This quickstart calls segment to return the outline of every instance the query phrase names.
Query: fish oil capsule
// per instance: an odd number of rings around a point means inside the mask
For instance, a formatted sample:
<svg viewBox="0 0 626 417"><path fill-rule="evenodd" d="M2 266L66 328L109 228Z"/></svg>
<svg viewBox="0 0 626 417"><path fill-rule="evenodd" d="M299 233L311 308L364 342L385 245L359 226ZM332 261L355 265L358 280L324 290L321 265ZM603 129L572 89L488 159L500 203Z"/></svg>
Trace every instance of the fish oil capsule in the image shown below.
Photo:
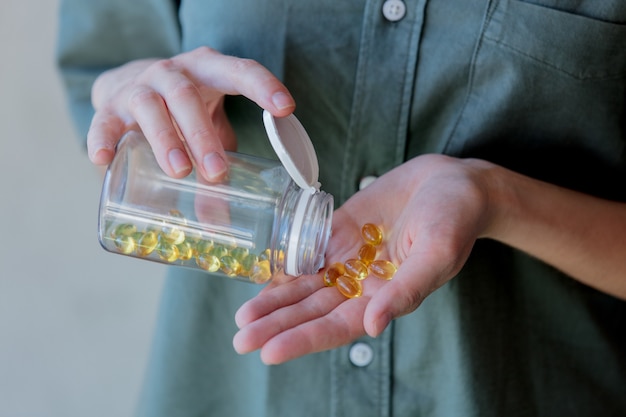
<svg viewBox="0 0 626 417"><path fill-rule="evenodd" d="M193 247L191 243L187 241L183 241L183 242L177 245L176 245L178 249L179 253L179 255L178 259L182 261L186 261L191 259L194 255L194 251Z"/></svg>
<svg viewBox="0 0 626 417"><path fill-rule="evenodd" d="M346 271L343 263L334 263L325 271L324 276L324 283L326 287L334 286L338 277L344 275Z"/></svg>
<svg viewBox="0 0 626 417"><path fill-rule="evenodd" d="M359 281L365 279L369 273L367 265L361 261L357 259L350 259L344 262L345 270L345 275L349 276Z"/></svg>
<svg viewBox="0 0 626 417"><path fill-rule="evenodd" d="M217 244L213 246L209 253L215 256L219 259L223 257L228 255L229 251L228 250L225 246Z"/></svg>
<svg viewBox="0 0 626 417"><path fill-rule="evenodd" d="M185 239L185 234L182 228L175 226L179 224L182 225L186 225L187 223L186 219L180 211L176 209L171 209L168 213L172 221L165 223L162 229L162 233L165 239L171 243L175 245L182 243Z"/></svg>
<svg viewBox="0 0 626 417"><path fill-rule="evenodd" d="M166 242L160 242L156 249L160 259L171 263L177 260L179 256L179 252L178 248L175 244Z"/></svg>
<svg viewBox="0 0 626 417"><path fill-rule="evenodd" d="M221 265L221 269L227 276L232 277L238 275L241 269L241 265L238 260L233 257L229 255L220 258Z"/></svg>
<svg viewBox="0 0 626 417"><path fill-rule="evenodd" d="M348 298L354 298L362 296L362 286L360 281L356 280L351 277L344 275L337 278L336 283L337 288L341 294Z"/></svg>
<svg viewBox="0 0 626 417"><path fill-rule="evenodd" d="M136 240L131 236L122 235L115 237L114 242L115 247L122 253L127 255L132 253L136 247Z"/></svg>
<svg viewBox="0 0 626 417"><path fill-rule="evenodd" d="M230 251L230 255L240 262L249 254L249 250L247 248L237 247L235 248L234 248Z"/></svg>
<svg viewBox="0 0 626 417"><path fill-rule="evenodd" d="M249 276L251 273L254 267L259 261L259 257L253 254L249 254L240 260L241 268L240 272L238 273L242 276Z"/></svg>
<svg viewBox="0 0 626 417"><path fill-rule="evenodd" d="M254 264L250 272L249 277L252 282L260 284L267 282L271 278L272 274L271 273L270 264L268 260L263 260Z"/></svg>
<svg viewBox="0 0 626 417"><path fill-rule="evenodd" d="M182 243L185 239L185 235L184 231L179 228L170 226L164 226L162 230L162 235L164 239L171 243L175 245Z"/></svg>
<svg viewBox="0 0 626 417"><path fill-rule="evenodd" d="M259 261L263 261L265 260L269 261L270 259L271 254L270 249L266 249L258 255Z"/></svg>
<svg viewBox="0 0 626 417"><path fill-rule="evenodd" d="M371 274L379 278L386 280L392 279L396 272L397 268L393 263L387 260L376 260L369 265L369 270Z"/></svg>
<svg viewBox="0 0 626 417"><path fill-rule="evenodd" d="M378 246L382 242L383 238L383 234L380 228L372 223L367 223L362 227L361 234L365 242L370 244L374 246Z"/></svg>
<svg viewBox="0 0 626 417"><path fill-rule="evenodd" d="M131 236L137 232L137 227L133 224L124 223L119 225L114 229L114 230L112 234L113 237L126 236Z"/></svg>
<svg viewBox="0 0 626 417"><path fill-rule="evenodd" d="M139 256L144 256L144 257L149 255L154 251L158 244L158 237L156 233L152 231L150 231L140 235L140 236L137 240L137 246L136 251Z"/></svg>
<svg viewBox="0 0 626 417"><path fill-rule="evenodd" d="M214 245L212 241L210 240L201 239L196 243L195 248L197 254L208 254L213 249Z"/></svg>
<svg viewBox="0 0 626 417"><path fill-rule="evenodd" d="M376 259L377 250L375 246L368 243L366 243L359 249L358 254L358 259L366 265L370 265L369 264Z"/></svg>
<svg viewBox="0 0 626 417"><path fill-rule="evenodd" d="M209 272L215 272L219 270L221 266L220 259L215 256L207 253L197 254L196 260L196 264L201 268Z"/></svg>

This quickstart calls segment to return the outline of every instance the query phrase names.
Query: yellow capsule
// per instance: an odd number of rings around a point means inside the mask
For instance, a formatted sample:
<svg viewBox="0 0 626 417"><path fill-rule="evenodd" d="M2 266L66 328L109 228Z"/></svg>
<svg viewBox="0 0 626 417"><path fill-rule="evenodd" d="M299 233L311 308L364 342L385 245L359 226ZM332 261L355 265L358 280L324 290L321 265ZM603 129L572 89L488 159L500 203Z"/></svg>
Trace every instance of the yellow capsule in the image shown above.
<svg viewBox="0 0 626 417"><path fill-rule="evenodd" d="M241 266L238 260L237 261L233 256L228 255L220 258L221 265L221 269L227 276L232 277L238 275L240 270L241 270Z"/></svg>
<svg viewBox="0 0 626 417"><path fill-rule="evenodd" d="M137 227L133 224L124 223L119 225L115 228L115 229L112 234L113 237L127 236L131 236L135 233L137 232Z"/></svg>
<svg viewBox="0 0 626 417"><path fill-rule="evenodd" d="M265 260L269 261L270 259L271 252L270 249L266 249L258 255L259 260L261 261Z"/></svg>
<svg viewBox="0 0 626 417"><path fill-rule="evenodd" d="M392 279L396 272L397 268L393 263L387 260L376 260L369 265L369 270L371 274L381 279L388 280Z"/></svg>
<svg viewBox="0 0 626 417"><path fill-rule="evenodd" d="M186 218L184 216L181 211L180 211L176 209L171 209L168 213L169 216L175 219L178 223L187 224Z"/></svg>
<svg viewBox="0 0 626 417"><path fill-rule="evenodd" d="M240 262L249 254L249 250L247 248L239 247L235 247L237 248L233 248L230 252L230 255Z"/></svg>
<svg viewBox="0 0 626 417"><path fill-rule="evenodd" d="M266 282L270 280L272 275L271 273L270 264L268 260L263 260L254 264L250 272L249 276L251 281L255 283L261 284Z"/></svg>
<svg viewBox="0 0 626 417"><path fill-rule="evenodd" d="M135 239L131 236L121 235L114 238L114 244L118 251L126 255L130 254L135 250L136 244Z"/></svg>
<svg viewBox="0 0 626 417"><path fill-rule="evenodd" d="M164 226L162 230L161 236L168 242L174 245L177 245L181 243L185 240L185 234L183 230L179 228L170 226Z"/></svg>
<svg viewBox="0 0 626 417"><path fill-rule="evenodd" d="M343 263L334 263L325 271L324 276L324 283L326 287L334 286L338 277L344 275L346 271L345 272L345 267Z"/></svg>
<svg viewBox="0 0 626 417"><path fill-rule="evenodd" d="M161 242L157 247L157 252L160 258L161 259L168 262L175 262L179 256L179 252L178 247L174 244L165 242Z"/></svg>
<svg viewBox="0 0 626 417"><path fill-rule="evenodd" d="M360 247L358 252L358 256L359 260L363 262L366 266L376 259L377 250L375 246L367 243Z"/></svg>
<svg viewBox="0 0 626 417"><path fill-rule="evenodd" d="M195 229L190 229L185 235L185 239L194 245L194 246L204 239L202 235L201 232Z"/></svg>
<svg viewBox="0 0 626 417"><path fill-rule="evenodd" d="M361 282L351 277L344 275L337 278L336 283L337 288L341 294L348 298L354 298L362 296L362 287Z"/></svg>
<svg viewBox="0 0 626 417"><path fill-rule="evenodd" d="M361 234L365 242L374 246L378 246L382 242L383 238L383 234L380 228L375 225L371 223L367 223L362 227Z"/></svg>
<svg viewBox="0 0 626 417"><path fill-rule="evenodd" d="M210 254L215 256L219 259L225 256L229 253L228 249L225 246L217 244L213 246L213 247L209 252Z"/></svg>
<svg viewBox="0 0 626 417"><path fill-rule="evenodd" d="M194 251L193 247L191 243L187 241L183 241L183 242L175 246L178 248L179 254L178 260L179 259L183 261L186 261L190 259L194 256Z"/></svg>
<svg viewBox="0 0 626 417"><path fill-rule="evenodd" d="M268 248L260 254L259 255L259 259L262 260L267 260L271 262L273 261L277 264L283 264L284 262L285 253L283 250L277 251L273 251Z"/></svg>
<svg viewBox="0 0 626 417"><path fill-rule="evenodd" d="M198 241L197 241L195 245L195 249L198 255L199 254L208 254L213 248L213 242L210 240L206 240L202 239Z"/></svg>
<svg viewBox="0 0 626 417"><path fill-rule="evenodd" d="M240 261L241 265L240 275L245 276L249 276L251 273L254 267L259 261L259 257L253 254L249 254L246 256Z"/></svg>
<svg viewBox="0 0 626 417"><path fill-rule="evenodd" d="M219 270L221 265L219 258L213 255L205 253L197 254L196 260L196 264L201 268L210 272L215 272Z"/></svg>
<svg viewBox="0 0 626 417"><path fill-rule="evenodd" d="M139 235L141 236L137 240L137 246L136 250L138 255L144 257L150 255L154 251L158 244L158 235L154 232L150 231Z"/></svg>
<svg viewBox="0 0 626 417"><path fill-rule="evenodd" d="M357 259L350 259L344 262L345 270L345 275L349 276L359 281L365 279L368 275L368 268L366 264L361 261Z"/></svg>

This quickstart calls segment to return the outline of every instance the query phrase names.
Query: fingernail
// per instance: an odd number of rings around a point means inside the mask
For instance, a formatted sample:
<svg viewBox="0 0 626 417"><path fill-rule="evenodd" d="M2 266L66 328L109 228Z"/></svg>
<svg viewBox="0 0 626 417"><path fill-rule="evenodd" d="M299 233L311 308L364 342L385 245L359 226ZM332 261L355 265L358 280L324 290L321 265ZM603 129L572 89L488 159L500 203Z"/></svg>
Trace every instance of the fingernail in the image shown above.
<svg viewBox="0 0 626 417"><path fill-rule="evenodd" d="M292 98L289 95L282 92L278 92L273 95L272 98L273 103L278 110L282 110L287 108L294 107L294 103Z"/></svg>
<svg viewBox="0 0 626 417"><path fill-rule="evenodd" d="M168 155L169 162L175 174L179 174L183 172L188 171L191 167L189 160L186 154L179 148L175 148L170 151Z"/></svg>
<svg viewBox="0 0 626 417"><path fill-rule="evenodd" d="M203 164L204 168L209 180L213 180L218 179L225 174L227 170L227 166L223 158L217 153L213 151L213 153L208 154L204 157Z"/></svg>
<svg viewBox="0 0 626 417"><path fill-rule="evenodd" d="M376 321L375 326L375 334L369 336L375 337L379 336L387 327L391 321L391 314L387 313L383 315Z"/></svg>
<svg viewBox="0 0 626 417"><path fill-rule="evenodd" d="M94 151L90 155L90 160L94 163L98 165L104 165L110 163L114 155L114 151L106 148L99 148Z"/></svg>

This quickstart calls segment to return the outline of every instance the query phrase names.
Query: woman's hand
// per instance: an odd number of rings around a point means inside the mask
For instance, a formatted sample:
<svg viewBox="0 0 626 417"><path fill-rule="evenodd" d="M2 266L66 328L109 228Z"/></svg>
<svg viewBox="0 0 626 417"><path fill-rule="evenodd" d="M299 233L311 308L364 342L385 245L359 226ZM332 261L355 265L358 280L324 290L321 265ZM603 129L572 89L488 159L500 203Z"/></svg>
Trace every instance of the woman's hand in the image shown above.
<svg viewBox="0 0 626 417"><path fill-rule="evenodd" d="M327 253L327 265L354 257L362 243L360 231L362 224L373 223L382 226L385 237L377 258L390 260L399 267L392 281L383 281L371 276L363 281L363 296L346 300L334 287L324 287L321 275L276 279L256 297L242 306L235 317L240 330L234 337L234 348L242 354L261 348L261 358L268 364L280 363L306 354L338 347L366 334L374 337L380 334L391 320L414 311L428 295L455 276L465 263L476 239L483 237L493 239L525 252L562 271L582 283L626 301L626 264L623 259L626 248L626 204L597 198L533 179L481 160L459 159L438 155L426 155L413 159L391 171L355 195L338 210L333 220L333 233Z"/></svg>
<svg viewBox="0 0 626 417"><path fill-rule="evenodd" d="M354 257L363 242L360 232L364 223L378 224L384 230L384 239L376 258L390 260L399 267L393 279L387 282L371 276L363 281L363 296L347 300L335 287L324 287L322 275L275 279L261 294L243 305L237 313L236 320L240 330L234 340L235 349L242 354L261 348L262 359L268 363L279 363L306 354L341 346L365 334L376 336L381 333L392 319L414 311L427 296L454 276L465 262L475 241L488 226L489 214L489 196L485 182L491 165L480 161L465 161L442 156L431 155L415 158L385 175L347 201L335 214L333 221L333 233L327 253L327 265Z"/></svg>
<svg viewBox="0 0 626 417"><path fill-rule="evenodd" d="M208 181L215 181L221 178L227 170L223 149L232 150L236 149L236 138L223 109L224 95L244 95L277 117L286 116L294 111L295 103L285 86L265 68L255 61L223 55L209 48L203 47L168 59L135 61L104 73L95 82L92 91L92 102L96 111L87 138L89 158L96 164L103 165L111 163L117 143L125 131L139 127L151 145L157 160L164 172L173 177L184 177L192 170L192 157L201 173Z"/></svg>

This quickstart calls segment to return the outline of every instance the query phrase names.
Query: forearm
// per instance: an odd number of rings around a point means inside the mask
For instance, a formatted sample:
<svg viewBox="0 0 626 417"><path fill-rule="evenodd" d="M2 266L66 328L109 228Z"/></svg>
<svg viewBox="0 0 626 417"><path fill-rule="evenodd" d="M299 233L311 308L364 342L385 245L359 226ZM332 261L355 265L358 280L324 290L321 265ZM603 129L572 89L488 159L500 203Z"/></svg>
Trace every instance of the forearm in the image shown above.
<svg viewBox="0 0 626 417"><path fill-rule="evenodd" d="M526 177L500 167L496 167L491 170L490 200L495 208L493 218L484 236L503 242L525 252L551 265L583 283L619 298L626 299L626 204L597 198Z"/></svg>

